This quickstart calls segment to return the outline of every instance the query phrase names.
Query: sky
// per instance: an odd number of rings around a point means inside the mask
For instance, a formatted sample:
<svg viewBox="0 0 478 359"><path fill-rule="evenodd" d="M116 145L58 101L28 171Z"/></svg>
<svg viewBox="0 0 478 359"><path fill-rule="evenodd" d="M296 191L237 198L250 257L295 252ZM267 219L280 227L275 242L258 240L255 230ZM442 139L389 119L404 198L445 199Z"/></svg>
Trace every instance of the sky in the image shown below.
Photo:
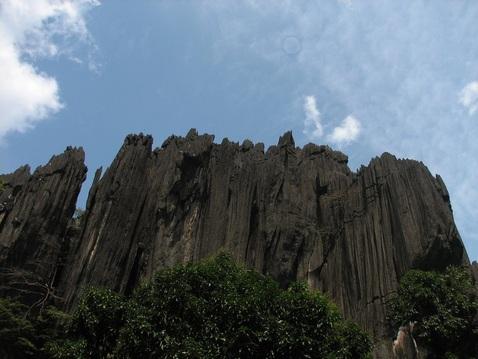
<svg viewBox="0 0 478 359"><path fill-rule="evenodd" d="M410 158L425 162L431 172L442 176L450 192L455 219L471 259L478 260L478 140L478 2L474 0L395 1L355 0L154 0L0 0L0 173L8 173L27 163L34 168L71 145L85 148L89 175L78 204L83 206L92 175L98 166L109 166L127 133L151 133L158 147L170 134L185 135L190 128L215 135L218 142L224 137L241 142L246 138L271 146L286 130L292 130L298 146L311 142L329 145L348 154L350 168L354 170L384 152L390 152L401 158Z"/></svg>

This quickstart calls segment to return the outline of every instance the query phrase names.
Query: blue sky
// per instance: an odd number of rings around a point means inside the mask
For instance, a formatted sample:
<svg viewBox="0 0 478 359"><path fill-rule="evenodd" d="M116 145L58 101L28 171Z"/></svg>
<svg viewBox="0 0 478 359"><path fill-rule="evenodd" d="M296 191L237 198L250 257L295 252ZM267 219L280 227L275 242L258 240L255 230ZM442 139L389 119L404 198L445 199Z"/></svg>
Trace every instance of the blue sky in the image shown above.
<svg viewBox="0 0 478 359"><path fill-rule="evenodd" d="M224 136L239 142L246 138L271 145L287 130L292 129L297 143L302 145L310 141L329 144L348 154L352 170L385 151L423 161L433 173L441 174L450 190L456 222L472 259L478 259L478 185L478 140L478 1L381 1L243 0L170 0L109 1L87 0L0 0L0 127L0 172L9 172L23 164L40 165L69 145L82 146L86 149L90 178L96 168L110 164L126 134L133 132L152 133L158 146L170 134L184 134L192 127L215 135L219 142ZM79 202L84 204L86 193L84 189Z"/></svg>

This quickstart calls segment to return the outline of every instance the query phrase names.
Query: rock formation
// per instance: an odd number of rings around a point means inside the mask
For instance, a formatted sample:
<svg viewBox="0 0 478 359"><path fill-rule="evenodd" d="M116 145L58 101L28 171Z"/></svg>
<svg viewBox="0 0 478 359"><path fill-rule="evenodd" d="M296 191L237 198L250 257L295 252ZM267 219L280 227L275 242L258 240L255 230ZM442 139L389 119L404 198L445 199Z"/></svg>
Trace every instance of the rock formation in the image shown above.
<svg viewBox="0 0 478 359"><path fill-rule="evenodd" d="M396 338L393 343L393 350L394 358L401 359L415 359L419 358L419 353L417 345L413 335L414 323L409 323L408 325L400 327Z"/></svg>
<svg viewBox="0 0 478 359"><path fill-rule="evenodd" d="M475 281L478 286L478 262L474 261L472 264L472 270L475 280Z"/></svg>
<svg viewBox="0 0 478 359"><path fill-rule="evenodd" d="M292 280L306 280L310 286L328 293L347 317L356 321L377 339L390 338L382 352L390 354L392 334L386 323L385 302L394 292L401 276L410 268L439 269L451 264L470 264L453 220L448 192L440 176L433 177L421 162L398 159L386 153L353 173L347 166L347 156L328 147L309 144L302 148L296 147L291 133L284 134L277 145L265 150L263 145L245 141L241 145L225 140L216 145L212 135L199 135L192 129L186 137L170 136L160 148L153 149L151 136L129 135L110 167L102 174L98 169L89 193L86 210L76 231L68 231L67 225L85 172L82 152L69 150L30 176L25 168L2 178L8 187L0 197L5 200L0 229L0 266L32 270L36 260L47 264L37 275L53 283L66 308L73 307L82 288L89 285L108 287L127 294L143 279L150 278L155 271L179 263L198 260L224 249L249 266L272 276L285 286Z"/></svg>
<svg viewBox="0 0 478 359"><path fill-rule="evenodd" d="M15 297L19 296L27 303L39 303L46 302L53 293L53 286L68 224L75 210L77 198L86 174L83 150L69 148L61 155L52 157L48 164L38 168L31 176L29 167L25 166L20 168L12 174L0 176L4 188L0 194L0 294L5 294Z"/></svg>

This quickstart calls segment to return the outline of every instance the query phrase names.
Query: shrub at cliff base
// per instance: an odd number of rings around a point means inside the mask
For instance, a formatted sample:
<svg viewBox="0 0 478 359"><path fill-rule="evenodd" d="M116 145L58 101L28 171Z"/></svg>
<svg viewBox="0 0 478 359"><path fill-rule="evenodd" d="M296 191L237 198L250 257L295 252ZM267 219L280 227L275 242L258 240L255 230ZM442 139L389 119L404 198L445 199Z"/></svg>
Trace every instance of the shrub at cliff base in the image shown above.
<svg viewBox="0 0 478 359"><path fill-rule="evenodd" d="M280 289L276 282L255 272L236 265L227 254L193 265L179 266L159 272L150 283L142 285L129 299L108 290L90 289L83 297L73 320L70 339L48 344L48 349L53 358L247 358L367 358L371 349L371 341L355 324L344 321L335 308L323 295L311 291L303 284L294 284L287 290Z"/></svg>
<svg viewBox="0 0 478 359"><path fill-rule="evenodd" d="M0 298L0 358L10 358L14 359L33 358L37 359L50 358L49 354L42 350L45 343L54 340L58 340L64 337L66 325L69 325L70 320L69 316L64 313L59 311L52 307L46 308L40 313L32 313L31 308L17 302L4 298Z"/></svg>
<svg viewBox="0 0 478 359"><path fill-rule="evenodd" d="M455 267L448 267L444 273L430 272L415 270L408 272L401 280L397 296L390 303L390 318L395 328L410 322L415 322L414 329L414 336L418 345L428 349L432 358L478 358L478 329L475 322L478 308L477 294L471 276L465 268Z"/></svg>

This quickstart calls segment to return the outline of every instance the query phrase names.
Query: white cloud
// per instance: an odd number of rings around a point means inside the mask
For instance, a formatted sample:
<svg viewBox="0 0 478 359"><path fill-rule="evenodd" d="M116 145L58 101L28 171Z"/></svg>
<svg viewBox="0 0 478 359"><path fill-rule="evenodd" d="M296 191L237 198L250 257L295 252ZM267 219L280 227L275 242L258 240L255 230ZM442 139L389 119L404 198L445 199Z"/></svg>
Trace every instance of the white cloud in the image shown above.
<svg viewBox="0 0 478 359"><path fill-rule="evenodd" d="M347 144L351 142L356 140L360 134L361 130L361 124L356 118L349 114L342 122L339 127L335 127L331 134L328 136L328 140L337 144Z"/></svg>
<svg viewBox="0 0 478 359"><path fill-rule="evenodd" d="M1 0L0 9L0 140L7 134L11 132L22 132L33 127L38 122L45 119L62 108L57 81L53 77L41 72L34 66L33 61L38 58L54 56L68 52L69 42L78 41L87 41L89 37L84 18L87 11L93 7L99 5L98 0Z"/></svg>
<svg viewBox="0 0 478 359"><path fill-rule="evenodd" d="M478 111L478 81L476 81L468 84L463 88L460 94L460 98L459 100L462 105L467 108L470 115L472 115Z"/></svg>
<svg viewBox="0 0 478 359"><path fill-rule="evenodd" d="M311 140L320 138L323 134L323 128L321 122L320 112L317 108L316 100L314 96L306 96L304 102L303 108L305 113L304 128L303 133Z"/></svg>
<svg viewBox="0 0 478 359"><path fill-rule="evenodd" d="M317 102L315 96L310 95L305 97L303 107L303 109L305 116L303 134L310 140L316 140L320 138L324 135L324 129L322 123L320 112L317 107ZM351 115L349 115L344 119L340 125L334 128L332 132L327 136L327 140L339 145L343 144L347 144L356 140L360 134L361 130L361 124L358 119Z"/></svg>

